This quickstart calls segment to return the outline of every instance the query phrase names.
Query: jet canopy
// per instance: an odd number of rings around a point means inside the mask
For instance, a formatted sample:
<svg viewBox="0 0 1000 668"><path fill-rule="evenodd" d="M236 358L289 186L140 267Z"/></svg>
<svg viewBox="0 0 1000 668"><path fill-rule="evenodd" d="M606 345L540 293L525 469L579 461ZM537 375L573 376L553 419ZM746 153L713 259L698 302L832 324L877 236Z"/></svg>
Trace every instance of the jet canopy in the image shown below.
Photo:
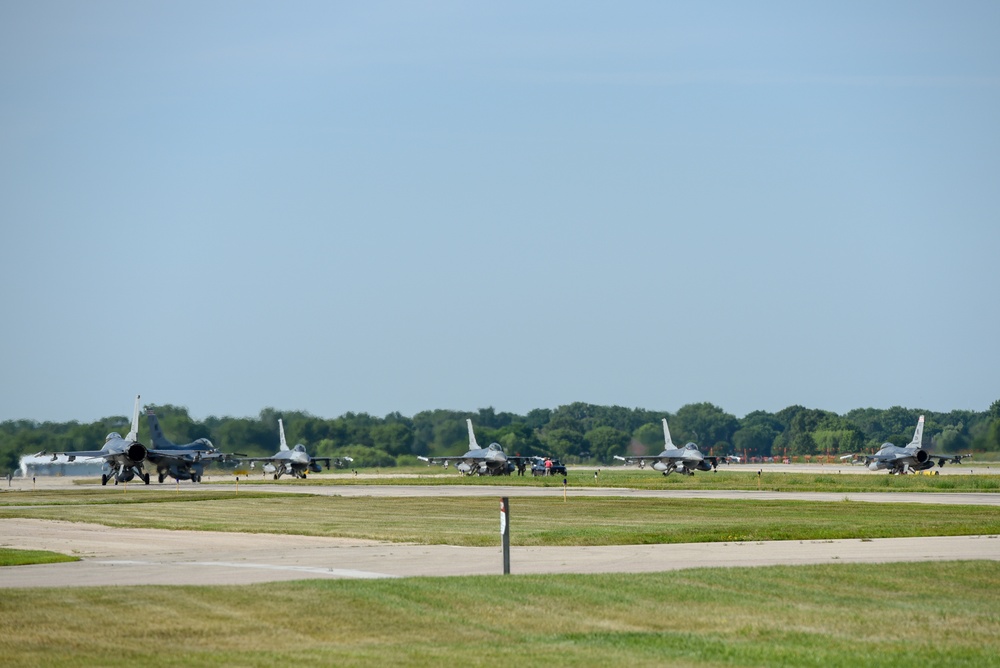
<svg viewBox="0 0 1000 668"><path fill-rule="evenodd" d="M111 432L106 435L105 442L106 443L112 440L122 440L121 435L117 432Z"/></svg>
<svg viewBox="0 0 1000 668"><path fill-rule="evenodd" d="M685 450L698 450L698 446L694 443L692 442L688 442L684 447Z"/></svg>
<svg viewBox="0 0 1000 668"><path fill-rule="evenodd" d="M306 447L302 444L298 444L294 446L293 450L297 452L306 452Z"/></svg>
<svg viewBox="0 0 1000 668"><path fill-rule="evenodd" d="M210 450L214 450L215 448L212 442L207 438L200 438L194 441L195 446L196 445Z"/></svg>
<svg viewBox="0 0 1000 668"><path fill-rule="evenodd" d="M488 450L498 452L503 452L503 450L502 446L498 443L494 442L495 443L491 443L488 447Z"/></svg>

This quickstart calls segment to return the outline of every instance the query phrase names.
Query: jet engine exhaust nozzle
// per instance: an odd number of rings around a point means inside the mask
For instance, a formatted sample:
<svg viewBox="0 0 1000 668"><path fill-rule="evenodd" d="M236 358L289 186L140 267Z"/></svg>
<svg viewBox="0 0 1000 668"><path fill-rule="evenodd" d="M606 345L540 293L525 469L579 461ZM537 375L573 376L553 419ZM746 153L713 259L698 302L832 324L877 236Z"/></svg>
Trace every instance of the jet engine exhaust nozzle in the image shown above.
<svg viewBox="0 0 1000 668"><path fill-rule="evenodd" d="M137 464L145 460L147 453L147 449L141 443L133 443L127 448L126 455L131 462Z"/></svg>

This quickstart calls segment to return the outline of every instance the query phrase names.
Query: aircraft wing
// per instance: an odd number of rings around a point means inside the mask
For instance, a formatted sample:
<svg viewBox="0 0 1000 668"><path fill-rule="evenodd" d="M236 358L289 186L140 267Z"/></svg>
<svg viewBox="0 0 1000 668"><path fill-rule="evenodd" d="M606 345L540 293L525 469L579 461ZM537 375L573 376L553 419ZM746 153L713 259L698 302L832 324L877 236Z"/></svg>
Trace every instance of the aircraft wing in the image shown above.
<svg viewBox="0 0 1000 668"><path fill-rule="evenodd" d="M217 461L226 461L240 459L238 453L226 453L215 451L183 450L172 449L170 450L149 450L146 456L152 460L172 460L184 462Z"/></svg>
<svg viewBox="0 0 1000 668"><path fill-rule="evenodd" d="M171 450L149 450L146 456L152 459L163 459L187 462L196 462L206 460L213 460L218 458L218 455L214 453L208 453L197 451Z"/></svg>
<svg viewBox="0 0 1000 668"><path fill-rule="evenodd" d="M931 455L929 459L934 459L938 461L938 467L944 466L945 463L952 462L958 465L964 458L972 458L972 454L962 454L958 455Z"/></svg>
<svg viewBox="0 0 1000 668"><path fill-rule="evenodd" d="M78 458L84 459L101 458L107 458L118 453L110 453L104 450L97 450L95 451L80 451L54 452L42 451L33 455L37 457L51 456L54 462L58 456L65 456L69 461L73 461Z"/></svg>
<svg viewBox="0 0 1000 668"><path fill-rule="evenodd" d="M427 457L422 456L418 456L418 459L428 463L428 465L440 463L446 463L460 461L465 461L470 459L481 460L485 458L473 458L462 456Z"/></svg>
<svg viewBox="0 0 1000 668"><path fill-rule="evenodd" d="M616 455L615 454L614 459L623 461L627 464L641 462L658 461L664 459L673 459L666 457L662 457L658 455L648 456L632 456L624 457Z"/></svg>

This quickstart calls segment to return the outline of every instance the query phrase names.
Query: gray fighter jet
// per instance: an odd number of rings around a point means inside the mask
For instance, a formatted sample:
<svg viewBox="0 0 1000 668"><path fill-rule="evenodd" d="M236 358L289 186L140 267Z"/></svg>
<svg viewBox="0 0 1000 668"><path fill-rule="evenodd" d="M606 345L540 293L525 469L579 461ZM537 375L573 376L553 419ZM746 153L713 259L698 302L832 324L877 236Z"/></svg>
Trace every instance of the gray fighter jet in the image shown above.
<svg viewBox="0 0 1000 668"><path fill-rule="evenodd" d="M208 438L200 438L188 444L182 445L175 444L165 437L153 409L147 409L147 417L151 434L151 444L154 449L147 451L147 460L156 467L160 484L169 476L177 480L190 480L196 484L201 481L205 465L213 461L224 462L234 460L241 455L237 453L224 453L217 449Z"/></svg>
<svg viewBox="0 0 1000 668"><path fill-rule="evenodd" d="M890 475L895 474L899 475L932 468L936 460L939 467L943 467L946 462L960 463L962 459L971 457L971 454L953 455L935 455L922 448L922 437L924 426L924 416L920 415L911 443L903 447L896 446L891 443L884 443L874 455L864 455L864 463L872 471L887 469Z"/></svg>
<svg viewBox="0 0 1000 668"><path fill-rule="evenodd" d="M252 469L256 462L264 462L263 470L265 474L272 474L275 481L285 474L289 474L297 478L305 479L308 472L320 473L321 469L319 462L324 462L327 469L331 468L331 462L335 461L338 466L344 461L349 462L353 461L351 457L335 458L326 457L318 458L309 456L303 444L298 444L290 449L287 445L283 425L283 421L279 418L280 450L272 457L243 459L250 462Z"/></svg>
<svg viewBox="0 0 1000 668"><path fill-rule="evenodd" d="M114 484L128 482L137 477L148 485L151 477L142 468L148 453L147 447L138 442L139 403L140 397L136 396L131 430L124 439L118 432L111 432L106 436L104 445L100 450L90 451L51 452L43 451L36 456L51 455L53 462L60 455L66 456L69 461L73 461L77 458L103 459L110 472L102 473L101 484L106 485L109 480L114 480Z"/></svg>
<svg viewBox="0 0 1000 668"><path fill-rule="evenodd" d="M683 448L674 447L665 417L662 421L664 433L665 448L660 454L652 456L635 456L623 457L615 455L615 459L623 461L627 464L638 463L639 468L644 468L648 462L654 470L661 471L665 477L675 471L682 474L693 475L695 470L707 471L716 470L719 462L719 457L702 455L696 444L688 442Z"/></svg>
<svg viewBox="0 0 1000 668"><path fill-rule="evenodd" d="M467 424L469 439L468 451L464 455L447 457L427 457L421 456L417 458L431 465L440 463L446 468L453 463L458 471L466 475L508 475L517 467L527 463L530 457L506 456L500 443L492 443L485 448L481 448L476 440L471 419L467 419Z"/></svg>

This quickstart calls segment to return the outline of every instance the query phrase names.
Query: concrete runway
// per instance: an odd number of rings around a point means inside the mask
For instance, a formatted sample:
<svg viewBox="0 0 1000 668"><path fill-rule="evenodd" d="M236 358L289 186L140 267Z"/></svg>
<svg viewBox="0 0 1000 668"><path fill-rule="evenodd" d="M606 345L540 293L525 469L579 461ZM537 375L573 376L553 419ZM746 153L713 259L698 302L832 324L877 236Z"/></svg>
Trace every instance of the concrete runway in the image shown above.
<svg viewBox="0 0 1000 668"><path fill-rule="evenodd" d="M0 568L0 588L27 587L108 586L147 584L235 585L315 578L367 578L501 574L502 558L499 545L487 548L403 544L347 539L280 535L109 528L101 525L25 519L0 519L0 547L49 550L82 557L81 562ZM585 573L648 573L695 567L758 566L780 564L852 563L973 559L1000 560L1000 536L964 536L862 540L800 541L585 547L511 547L511 571L516 574ZM1000 505L1000 494L936 493L798 493L570 488L569 495L640 497L763 499ZM347 496L563 496L562 488L527 487L336 485L336 475L330 475L330 486L254 485L252 490ZM72 479L37 479L36 489L73 487ZM207 484L202 489L234 490L232 484ZM129 494L161 487L131 484Z"/></svg>

